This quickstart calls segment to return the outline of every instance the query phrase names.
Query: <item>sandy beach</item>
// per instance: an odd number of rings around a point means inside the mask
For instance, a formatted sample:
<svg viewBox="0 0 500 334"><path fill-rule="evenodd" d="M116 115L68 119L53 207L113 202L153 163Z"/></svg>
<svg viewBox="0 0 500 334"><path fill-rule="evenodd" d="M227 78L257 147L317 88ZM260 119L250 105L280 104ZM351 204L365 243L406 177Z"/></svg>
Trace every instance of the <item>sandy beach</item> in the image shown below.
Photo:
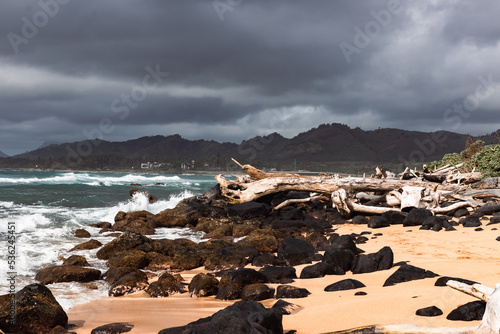
<svg viewBox="0 0 500 334"><path fill-rule="evenodd" d="M453 309L475 299L448 287L434 287L435 278L407 282L384 288L383 283L398 267L387 270L355 275L350 272L342 276L329 275L322 278L306 279L297 279L291 285L308 289L312 294L306 298L286 300L300 307L295 313L283 316L283 327L285 331L295 330L299 333L322 333L373 324L408 323L453 327L472 326L479 322L448 321L445 316ZM335 227L340 235L367 231L372 232L367 243L357 245L367 253L375 252L385 246L390 246L394 253L394 263L405 261L412 265L433 271L441 276L458 277L477 281L492 288L499 281L500 271L499 242L495 240L500 234L493 225L484 227L483 231L458 226L456 231L444 231L436 232L398 225L379 229L370 229L363 225L346 224ZM88 333L97 326L115 322L130 322L135 326L130 333L155 333L164 328L183 325L214 313L235 302L217 300L213 297L192 298L186 293L163 298L150 298L144 291L123 297L105 298L74 307L67 312L72 330L79 334ZM353 278L365 284L366 288L336 292L324 292L325 286L347 278ZM439 307L445 314L435 317L423 317L415 315L416 310L433 305ZM181 273L186 282L204 269L200 268L195 270ZM269 299L261 302L264 306L271 307L277 300ZM298 276L305 265L295 266ZM356 291L363 291L368 295L354 296ZM383 234L375 237L376 232ZM275 287L279 284L268 284Z"/></svg>

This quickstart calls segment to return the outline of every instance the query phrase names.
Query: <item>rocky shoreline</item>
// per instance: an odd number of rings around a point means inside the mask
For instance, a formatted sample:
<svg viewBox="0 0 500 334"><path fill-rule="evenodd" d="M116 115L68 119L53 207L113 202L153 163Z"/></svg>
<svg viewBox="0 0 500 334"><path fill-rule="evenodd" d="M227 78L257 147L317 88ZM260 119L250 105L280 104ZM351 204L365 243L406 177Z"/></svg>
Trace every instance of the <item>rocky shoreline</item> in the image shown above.
<svg viewBox="0 0 500 334"><path fill-rule="evenodd" d="M97 222L94 226L102 229L100 233L117 236L104 246L83 231L76 231L86 240L70 251L99 248L97 258L107 261L108 270L103 273L89 266L84 256L69 255L62 263L39 271L35 278L41 284L32 284L13 295L0 296L0 329L5 332L48 333L84 333L87 327L71 320L50 293L50 284L57 282L90 282L103 278L109 285L108 296L119 299L138 295L142 298L191 298L223 301L225 306L201 319L187 322L182 326L168 326L174 322L165 319L164 326L151 331L157 333L233 333L248 332L263 333L306 332L287 320L304 313L300 301L315 298L316 290L307 287L313 282L334 281L323 286L323 295L348 291L353 298L362 298L364 290L372 288L364 281L373 275L382 280L378 284L385 289L415 280L446 280L446 276L455 275L456 271L450 273L435 269L433 262L421 264L411 256L400 258L407 250L401 248L402 244L391 241L379 243L387 230L397 230L399 234L426 233L433 238L445 234L462 233L483 233L493 231L489 237L495 241L496 224L500 223L500 204L491 202L474 211L459 209L438 217L425 209L414 209L408 212L389 211L381 215L342 217L330 202L316 201L293 204L274 211L272 208L288 199L308 198L310 193L293 191L270 195L255 201L230 206L221 196L218 185L204 195L182 200L177 206L154 215L146 211L117 213L114 222ZM159 227L185 227L205 233L206 241L198 243L185 239L170 240L149 238ZM484 311L484 302L460 307L446 315L456 320L479 321ZM102 323L88 332L103 333L142 332L133 321L122 321L115 323ZM437 305L428 305L429 309L421 308L413 310L425 317L438 314ZM16 324L12 323L9 306L14 297L16 306ZM339 324L331 324L326 330L342 329ZM310 319L311 332L315 332L315 319ZM455 262L463 263L470 259L457 257ZM365 325L360 314L356 326ZM477 280L471 272L468 280ZM494 264L500 266L497 259L493 257ZM457 249L458 255L466 249Z"/></svg>

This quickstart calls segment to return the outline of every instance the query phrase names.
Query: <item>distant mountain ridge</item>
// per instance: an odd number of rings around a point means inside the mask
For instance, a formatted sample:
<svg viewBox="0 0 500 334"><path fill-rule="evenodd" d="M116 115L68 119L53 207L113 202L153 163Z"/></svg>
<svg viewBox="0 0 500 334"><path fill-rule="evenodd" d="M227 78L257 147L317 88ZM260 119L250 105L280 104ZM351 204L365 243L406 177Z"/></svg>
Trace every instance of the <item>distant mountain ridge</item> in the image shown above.
<svg viewBox="0 0 500 334"><path fill-rule="evenodd" d="M8 155L1 151L0 152L0 158L4 158L9 156Z"/></svg>
<svg viewBox="0 0 500 334"><path fill-rule="evenodd" d="M110 142L102 140L92 140L62 144L54 144L5 159L3 163L10 160L44 161L49 160L62 163L79 160L94 160L93 165L98 166L98 157L108 157L108 165L110 160L117 161L118 157L125 163L144 161L168 161L177 163L184 161L203 161L208 165L223 165L222 160L226 161L232 157L243 163L272 166L279 168L291 168L291 164L310 167L310 165L325 166L334 162L357 163L361 162L375 164L425 162L441 159L444 154L462 151L469 136L446 131L440 131L431 133L387 128L367 131L357 128L351 128L346 125L334 123L318 126L289 139L275 133L262 137L254 137L239 144L226 142L222 143L211 140L187 140L177 134L166 136L159 135L139 138L122 142ZM483 140L487 143L498 143L497 133L473 138Z"/></svg>

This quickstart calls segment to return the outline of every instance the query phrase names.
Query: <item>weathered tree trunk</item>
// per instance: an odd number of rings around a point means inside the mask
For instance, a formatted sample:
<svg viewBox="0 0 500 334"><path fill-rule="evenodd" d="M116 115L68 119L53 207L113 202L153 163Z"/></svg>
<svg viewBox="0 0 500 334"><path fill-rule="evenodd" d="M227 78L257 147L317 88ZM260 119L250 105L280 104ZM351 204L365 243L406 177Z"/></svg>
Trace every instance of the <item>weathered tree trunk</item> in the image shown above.
<svg viewBox="0 0 500 334"><path fill-rule="evenodd" d="M219 175L215 178L220 185L222 194L230 203L236 204L254 200L263 196L283 191L302 191L315 192L330 195L335 191L342 188L354 193L362 191L369 192L387 192L407 186L418 186L430 189L436 188L436 184L428 182L415 180L379 179L352 177L341 178L325 177L269 177L252 182L244 183L228 180L221 175ZM459 190L458 185L438 185L439 191L455 191Z"/></svg>

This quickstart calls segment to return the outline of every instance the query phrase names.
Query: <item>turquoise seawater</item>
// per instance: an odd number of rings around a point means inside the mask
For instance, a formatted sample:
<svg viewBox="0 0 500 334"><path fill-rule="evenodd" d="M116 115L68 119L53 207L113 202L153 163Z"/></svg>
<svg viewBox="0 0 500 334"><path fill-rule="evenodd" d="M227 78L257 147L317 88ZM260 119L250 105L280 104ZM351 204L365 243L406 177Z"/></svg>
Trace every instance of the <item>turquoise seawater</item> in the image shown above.
<svg viewBox="0 0 500 334"><path fill-rule="evenodd" d="M154 214L175 206L181 199L204 193L216 184L214 176L208 175L176 175L141 173L128 174L122 173L66 172L41 171L0 171L0 273L15 273L17 291L26 285L35 282L34 278L37 271L48 266L61 264L61 258L66 258L73 254L85 255L91 266L106 271L105 262L94 257L97 250L88 251L68 252L76 245L87 240L74 237L74 231L82 227L91 233L91 238L99 240L104 244L114 239L98 233L100 229L89 226L90 224L105 221L113 223L117 211L129 211L146 210ZM77 304L107 295L107 289L104 282L98 282L99 289L89 289L85 284L73 283L59 283L47 285L66 310ZM197 241L203 239L203 234L194 233L187 229L177 229L159 228L153 238L188 238ZM129 192L131 188L143 190L158 197L158 202L151 204L145 196L140 194L130 197ZM0 282L0 294L10 293L6 275ZM14 269L9 266L8 254L14 247L16 252ZM8 232L15 230L15 243L9 243ZM131 186L132 182L141 186Z"/></svg>

